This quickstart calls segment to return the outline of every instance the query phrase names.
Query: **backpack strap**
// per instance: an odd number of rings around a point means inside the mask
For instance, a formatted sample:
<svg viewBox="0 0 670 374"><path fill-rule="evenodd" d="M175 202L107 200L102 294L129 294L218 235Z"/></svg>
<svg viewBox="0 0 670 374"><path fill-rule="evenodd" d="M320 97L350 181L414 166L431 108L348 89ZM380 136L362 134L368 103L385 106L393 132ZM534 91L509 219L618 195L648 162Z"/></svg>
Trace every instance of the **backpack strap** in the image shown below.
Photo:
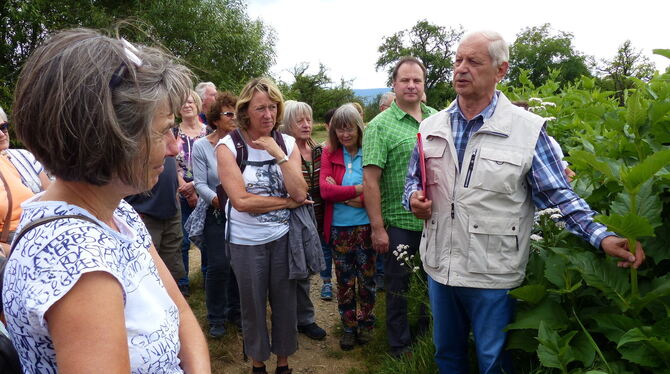
<svg viewBox="0 0 670 374"><path fill-rule="evenodd" d="M276 142L287 156L289 156L287 150L283 137L283 136L279 131L275 130L272 131L272 136Z"/></svg>
<svg viewBox="0 0 670 374"><path fill-rule="evenodd" d="M77 219L87 221L96 225L97 226L101 226L98 222L91 218L83 215L75 214L69 215L60 215L40 218L36 220L31 222L25 226L18 232L16 234L11 245L10 253L7 258L8 260L13 253L15 247L24 235L29 231L38 226L54 221L62 219Z"/></svg>
<svg viewBox="0 0 670 374"><path fill-rule="evenodd" d="M246 162L248 158L248 152L246 144L238 128L230 133L234 145L236 150L236 160L237 164L241 171L242 174L246 166Z"/></svg>

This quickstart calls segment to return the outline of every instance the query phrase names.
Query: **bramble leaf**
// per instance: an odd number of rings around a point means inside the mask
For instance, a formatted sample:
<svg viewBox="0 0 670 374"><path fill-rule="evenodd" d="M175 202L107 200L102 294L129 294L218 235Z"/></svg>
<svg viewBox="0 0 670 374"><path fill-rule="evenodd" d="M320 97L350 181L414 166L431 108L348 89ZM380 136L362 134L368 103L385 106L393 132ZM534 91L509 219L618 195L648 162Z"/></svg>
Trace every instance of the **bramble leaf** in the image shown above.
<svg viewBox="0 0 670 374"><path fill-rule="evenodd" d="M622 314L611 314L597 314L592 316L592 319L596 322L597 326L592 328L593 330L604 334L611 342L618 343L623 335L629 330L640 326L639 322Z"/></svg>
<svg viewBox="0 0 670 374"><path fill-rule="evenodd" d="M542 285L538 284L528 285L517 288L509 292L509 295L519 300L522 300L532 304L537 304L543 299L546 294L546 287Z"/></svg>
<svg viewBox="0 0 670 374"><path fill-rule="evenodd" d="M571 162L575 164L580 165L586 169L591 168L596 170L600 172L609 178L614 180L618 179L619 169L612 169L608 163L599 159L592 153L580 150L576 150L571 152L570 156L566 159Z"/></svg>
<svg viewBox="0 0 670 374"><path fill-rule="evenodd" d="M655 54L660 55L665 57L670 58L670 49L654 49L651 51Z"/></svg>
<svg viewBox="0 0 670 374"><path fill-rule="evenodd" d="M630 168L621 176L625 187L630 191L634 191L639 188L641 184L652 178L658 171L667 166L670 165L670 149L665 149L656 152L646 158L639 163Z"/></svg>
<svg viewBox="0 0 670 374"><path fill-rule="evenodd" d="M628 213L627 215L623 216L617 214L613 214L608 216L602 215L598 215L593 219L607 226L609 230L627 238L638 239L642 237L650 237L654 235L654 231L652 226L646 218L633 213Z"/></svg>
<svg viewBox="0 0 670 374"><path fill-rule="evenodd" d="M557 330L564 329L568 324L568 318L563 308L556 302L547 298L546 298L536 307L529 310L518 311L514 322L510 324L506 327L506 331L518 329L538 329L540 323L544 323L549 328Z"/></svg>

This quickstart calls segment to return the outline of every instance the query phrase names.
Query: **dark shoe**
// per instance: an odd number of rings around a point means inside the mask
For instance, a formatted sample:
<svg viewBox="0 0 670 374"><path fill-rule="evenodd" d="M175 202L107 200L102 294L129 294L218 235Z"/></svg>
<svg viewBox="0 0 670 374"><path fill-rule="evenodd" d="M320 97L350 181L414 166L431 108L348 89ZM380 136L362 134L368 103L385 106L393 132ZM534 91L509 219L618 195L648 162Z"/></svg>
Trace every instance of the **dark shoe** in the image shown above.
<svg viewBox="0 0 670 374"><path fill-rule="evenodd" d="M333 299L332 283L328 282L330 283L324 283L321 289L320 296L321 300L329 301Z"/></svg>
<svg viewBox="0 0 670 374"><path fill-rule="evenodd" d="M281 367L277 367L275 373L276 374L292 374L292 369L291 369L287 366L283 366Z"/></svg>
<svg viewBox="0 0 670 374"><path fill-rule="evenodd" d="M411 347L406 346L406 347L395 348L391 348L391 352L390 353L392 357L396 359L409 358L412 356L412 352L410 348Z"/></svg>
<svg viewBox="0 0 670 374"><path fill-rule="evenodd" d="M361 329L360 328L356 336L356 339L359 345L364 345L372 341L373 337L372 333L372 329L364 328Z"/></svg>
<svg viewBox="0 0 670 374"><path fill-rule="evenodd" d="M348 351L353 349L356 342L356 334L352 331L344 331L342 336L340 339L340 346L343 351Z"/></svg>
<svg viewBox="0 0 670 374"><path fill-rule="evenodd" d="M253 367L252 365L252 374L268 374L265 366L259 367Z"/></svg>
<svg viewBox="0 0 670 374"><path fill-rule="evenodd" d="M178 287L184 298L189 298L190 294L190 289L188 284L181 284L183 285L178 285Z"/></svg>
<svg viewBox="0 0 670 374"><path fill-rule="evenodd" d="M209 330L209 336L213 338L219 338L224 336L226 332L225 327L223 324L215 324L211 326Z"/></svg>
<svg viewBox="0 0 670 374"><path fill-rule="evenodd" d="M325 338L327 334L325 330L320 327L315 323L303 326L298 326L298 332L305 334L308 337L314 340L321 340Z"/></svg>

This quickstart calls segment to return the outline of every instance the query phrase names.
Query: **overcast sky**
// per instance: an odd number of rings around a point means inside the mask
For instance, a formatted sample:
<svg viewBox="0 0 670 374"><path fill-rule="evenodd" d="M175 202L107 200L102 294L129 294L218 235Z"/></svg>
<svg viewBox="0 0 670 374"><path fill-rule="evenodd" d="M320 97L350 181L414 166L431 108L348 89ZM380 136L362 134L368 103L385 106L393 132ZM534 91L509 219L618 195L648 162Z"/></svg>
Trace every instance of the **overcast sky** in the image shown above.
<svg viewBox="0 0 670 374"><path fill-rule="evenodd" d="M300 62L311 63L310 73L316 72L319 63L325 64L331 79L338 82L340 78L353 81L353 89L386 87L386 73L375 71L375 64L383 37L413 26L421 19L426 19L431 23L448 27L463 26L466 32L487 29L500 32L508 43L514 42L517 33L526 27L551 23L554 29L570 32L574 35L573 44L577 50L600 59L613 57L621 43L630 38L634 47L643 50L656 64L657 69L664 69L670 60L651 53L652 48L670 49L668 26L670 22L670 1L666 0L621 0L500 1L482 0L474 1L420 0L249 0L248 13L253 18L260 18L275 30L277 38L277 61L271 72L286 82L292 80L288 70Z"/></svg>

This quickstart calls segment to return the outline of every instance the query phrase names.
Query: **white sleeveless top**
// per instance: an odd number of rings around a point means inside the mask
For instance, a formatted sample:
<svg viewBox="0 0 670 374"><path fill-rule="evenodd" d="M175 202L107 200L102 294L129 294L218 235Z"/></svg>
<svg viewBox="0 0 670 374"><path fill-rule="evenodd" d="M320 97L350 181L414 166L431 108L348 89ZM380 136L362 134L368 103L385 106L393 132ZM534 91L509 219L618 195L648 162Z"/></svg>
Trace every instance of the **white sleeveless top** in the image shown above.
<svg viewBox="0 0 670 374"><path fill-rule="evenodd" d="M3 296L4 309L12 341L20 356L25 373L57 373L56 356L44 316L48 309L68 292L83 274L95 271L103 271L117 279L122 288L124 299L124 312L131 368L131 373L182 373L177 355L180 349L178 309L166 291L149 252L151 238L136 211L122 199L113 216L120 233L98 220L100 226L79 219L65 219L53 221L36 227L28 232L16 247L7 265L4 281ZM30 222L39 218L57 215L80 214L95 219L89 212L77 206L55 201L34 201L41 193L21 204L24 212L17 231Z"/></svg>

